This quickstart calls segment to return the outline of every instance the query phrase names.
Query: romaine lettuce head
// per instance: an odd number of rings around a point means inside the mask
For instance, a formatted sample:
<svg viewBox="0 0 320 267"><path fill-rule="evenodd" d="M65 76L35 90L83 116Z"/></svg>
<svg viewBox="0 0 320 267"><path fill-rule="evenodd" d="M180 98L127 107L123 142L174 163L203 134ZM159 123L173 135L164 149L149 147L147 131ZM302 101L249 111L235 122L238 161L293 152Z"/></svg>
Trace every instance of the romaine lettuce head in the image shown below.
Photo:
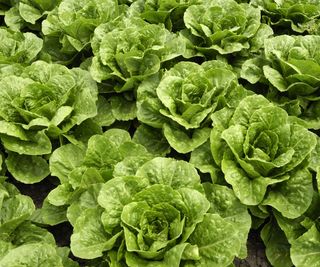
<svg viewBox="0 0 320 267"><path fill-rule="evenodd" d="M155 156L148 152L144 146L132 140L128 132L120 129L111 129L100 135L93 135L89 140L86 147L73 144L64 145L56 149L52 154L49 161L51 174L59 178L60 184L48 194L46 201L46 205L42 211L43 221L50 224L56 224L60 222L59 220L53 220L48 216L49 208L61 209L61 212L65 214L64 219L68 218L69 222L74 225L77 218L85 209L96 207L97 203L96 199L102 184L114 177L126 175L134 175L139 167Z"/></svg>
<svg viewBox="0 0 320 267"><path fill-rule="evenodd" d="M42 61L37 61L24 69L22 73L18 76L14 74L1 78L0 100L2 104L0 108L0 114L1 122L5 127L1 127L1 139L4 145L9 151L13 151L20 154L35 155L47 154L51 152L51 145L48 137L55 138L71 129L74 125L78 125L85 120L96 115L97 87L95 83L91 78L88 72L80 69L72 69L70 70L63 66L55 64L49 64ZM43 142L43 145L38 152L37 147L32 145L33 141Z"/></svg>
<svg viewBox="0 0 320 267"><path fill-rule="evenodd" d="M287 0L283 1L273 0L251 0L251 4L258 7L262 9L263 14L262 18L273 27L283 31L288 32L288 28L292 28L292 31L300 33L307 32L310 34L319 34L319 29L320 5L318 1L312 0Z"/></svg>
<svg viewBox="0 0 320 267"><path fill-rule="evenodd" d="M149 80L145 80L138 89L138 105L137 116L140 121L153 127L159 128L163 128L165 136L171 146L180 153L188 153L205 142L209 136L210 116L214 111L226 105L235 105L247 91L238 84L237 78L229 65L221 61L214 60L205 62L201 65L191 62L181 62L165 72L161 77L153 77Z"/></svg>
<svg viewBox="0 0 320 267"><path fill-rule="evenodd" d="M222 110L215 113L212 117L214 126L211 133L211 148L213 157L216 163L220 165L226 181L232 186L235 193L242 203L249 205L268 205L279 211L284 217L294 218L299 216L306 211L312 201L312 176L308 168L308 159L317 142L315 135L299 124L282 109L271 103L261 95L255 95L244 98L233 112Z"/></svg>
<svg viewBox="0 0 320 267"><path fill-rule="evenodd" d="M300 108L299 113L293 114L304 120L309 128L318 129L320 128L319 116L320 112L319 90L320 58L320 49L318 49L318 44L320 40L319 36L310 35L302 36L289 36L285 35L272 38L266 41L265 56L270 61L269 65L263 67L263 72L269 83L275 88L279 94L287 99L288 107L296 105Z"/></svg>
<svg viewBox="0 0 320 267"><path fill-rule="evenodd" d="M168 61L183 54L185 47L184 41L175 34L170 32L162 25L150 24L138 18L121 18L112 22L100 25L96 30L92 42L92 46L94 55L90 69L91 74L96 81L111 81L115 84L113 89L118 92L134 89L133 88L142 80L156 73L160 70L161 63Z"/></svg>
<svg viewBox="0 0 320 267"><path fill-rule="evenodd" d="M69 249L65 248L57 248L53 235L46 230L30 222L31 217L35 210L35 207L31 198L20 194L16 187L9 183L1 181L0 186L0 267L23 266L29 267L44 266L67 267L75 267L79 265L68 258L69 253Z"/></svg>
<svg viewBox="0 0 320 267"><path fill-rule="evenodd" d="M10 154L6 162L9 171L18 179L24 182L34 183L39 181L48 175L49 171L47 163L40 155L50 154L52 149L52 141L67 133L73 126L78 125L89 118L94 117L97 113L96 103L98 90L95 82L93 81L88 72L80 69L68 69L61 65L51 64L41 61L37 61L25 68L19 73L9 74L0 78L0 100L1 104L0 111L0 138L6 150Z"/></svg>
<svg viewBox="0 0 320 267"><path fill-rule="evenodd" d="M282 35L269 38L265 40L264 57L255 57L244 62L242 67L241 76L252 83L260 82L268 85L271 92L267 95L269 99L277 103L287 110L289 114L298 117L303 120L308 128L316 129L320 128L319 114L320 114L319 88L320 82L319 78L320 72L320 52L319 47L320 37L315 35L296 36Z"/></svg>
<svg viewBox="0 0 320 267"><path fill-rule="evenodd" d="M1 69L11 64L17 63L24 64L29 64L36 60L38 55L42 48L43 44L42 39L38 37L34 34L29 32L26 33L16 32L6 28L0 28L0 39L2 40L0 46L0 67Z"/></svg>
<svg viewBox="0 0 320 267"><path fill-rule="evenodd" d="M90 259L100 257L107 252L109 260L112 264L123 264L130 267L147 266L171 266L178 267L182 263L188 266L228 266L236 255L245 256L245 249L244 245L250 225L250 218L246 209L236 198L231 190L221 186L216 187L210 184L206 184L205 191L200 183L200 178L192 165L186 162L172 159L157 157L140 166L134 175L116 177L103 184L98 194L99 207L93 206L80 214L75 221L74 232L71 238L71 249L74 255L83 258ZM227 198L229 205L222 207L220 201ZM239 220L231 219L233 212L239 213ZM241 223L243 227L237 228ZM115 252L118 257L113 257Z"/></svg>
<svg viewBox="0 0 320 267"><path fill-rule="evenodd" d="M196 37L192 39L196 49L204 53L212 51L216 51L221 54L228 54L250 48L249 40L255 36L260 26L260 10L246 3L240 3L240 4L233 0L216 0L214 1L202 1L202 3L198 5L191 5L184 14L184 21L186 26L190 31L192 35Z"/></svg>
<svg viewBox="0 0 320 267"><path fill-rule="evenodd" d="M139 15L145 20L151 23L162 23L170 30L176 31L177 30L184 29L185 27L183 20L183 15L186 9L193 4L197 4L202 2L202 0L175 0L171 1L163 0L137 0L130 6L129 11L130 13L135 14L136 11L138 16Z"/></svg>
<svg viewBox="0 0 320 267"><path fill-rule="evenodd" d="M90 49L90 44L93 33L96 27L101 24L112 20L118 16L122 12L116 0L99 1L93 0L62 0L60 4L48 14L47 18L42 23L42 31L44 35L45 48L44 55L48 60L61 62L65 64L73 60L74 55L75 56L81 51Z"/></svg>

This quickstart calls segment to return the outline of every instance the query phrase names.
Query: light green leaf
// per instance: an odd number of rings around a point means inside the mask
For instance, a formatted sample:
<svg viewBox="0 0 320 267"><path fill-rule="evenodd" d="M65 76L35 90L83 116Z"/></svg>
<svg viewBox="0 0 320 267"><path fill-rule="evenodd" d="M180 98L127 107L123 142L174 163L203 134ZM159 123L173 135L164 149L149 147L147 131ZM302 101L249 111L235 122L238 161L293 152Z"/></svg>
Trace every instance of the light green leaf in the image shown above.
<svg viewBox="0 0 320 267"><path fill-rule="evenodd" d="M23 223L15 230L13 243L16 245L20 245L26 243L30 243L43 242L55 246L55 241L54 236L50 232L45 229L38 226L28 221L28 222Z"/></svg>
<svg viewBox="0 0 320 267"><path fill-rule="evenodd" d="M124 96L112 96L110 99L111 106L113 115L116 120L125 121L132 120L136 118L136 112L137 114L136 107L136 102L127 100Z"/></svg>
<svg viewBox="0 0 320 267"><path fill-rule="evenodd" d="M62 206L68 204L68 202L72 195L73 191L71 185L66 183L67 184L62 184L57 186L57 187L50 191L47 197L49 203L56 206Z"/></svg>
<svg viewBox="0 0 320 267"><path fill-rule="evenodd" d="M299 169L290 173L290 178L287 180L273 186L272 190L268 194L264 201L260 204L269 205L276 209L285 217L293 219L298 217L304 213L308 208L311 204L313 192L312 177L310 172L306 169Z"/></svg>
<svg viewBox="0 0 320 267"><path fill-rule="evenodd" d="M0 121L0 134L6 135L18 138L21 140L28 141L28 137L25 132L23 128L19 125L5 121Z"/></svg>
<svg viewBox="0 0 320 267"><path fill-rule="evenodd" d="M5 13L4 21L9 28L16 31L20 30L20 28L22 28L25 23L23 19L21 18L18 7L14 6L7 11Z"/></svg>
<svg viewBox="0 0 320 267"><path fill-rule="evenodd" d="M27 22L33 24L35 24L38 19L41 18L42 14L41 14L40 10L39 10L32 6L25 4L22 2L20 3L19 4L19 12L22 18Z"/></svg>
<svg viewBox="0 0 320 267"><path fill-rule="evenodd" d="M109 168L111 167L122 159L119 151L117 145L108 140L107 136L97 135L93 135L89 140L84 162L86 166L90 167L101 168Z"/></svg>
<svg viewBox="0 0 320 267"><path fill-rule="evenodd" d="M125 256L126 262L129 266L136 267L146 266L147 267L168 267L166 266L175 267L179 267L184 252L186 248L189 244L188 243L184 243L175 246L171 249L166 252L164 256L163 260L157 261L152 261L144 259L140 257L135 253L126 252Z"/></svg>
<svg viewBox="0 0 320 267"><path fill-rule="evenodd" d="M266 255L272 266L279 267L290 267L293 265L290 258L290 245L287 240L285 235L283 232L275 222L270 222L264 226L261 232L261 237L266 247Z"/></svg>
<svg viewBox="0 0 320 267"><path fill-rule="evenodd" d="M262 58L254 57L256 58L251 58L245 61L242 65L240 74L241 78L245 79L251 83L252 84L254 84L261 80L263 78L263 74L262 67L265 63L264 59Z"/></svg>
<svg viewBox="0 0 320 267"><path fill-rule="evenodd" d="M162 133L157 129L155 129L144 124L141 124L136 130L133 137L132 141L139 144L143 145L149 152L155 155L162 156L164 156L170 152L170 146L166 140L165 139Z"/></svg>
<svg viewBox="0 0 320 267"><path fill-rule="evenodd" d="M249 214L246 206L240 203L240 202L236 197L232 190L225 186L203 183L206 195L210 203L210 208L208 212L211 213L220 215L223 218L227 220L234 225L234 229L238 230L238 238L241 244L241 249L238 255L239 258L246 258L247 254L247 241L248 235L251 225L251 218Z"/></svg>
<svg viewBox="0 0 320 267"><path fill-rule="evenodd" d="M115 165L114 168L113 175L114 177L127 176L134 176L139 168L145 163L149 161L152 157L145 156L141 156L137 157L131 156L132 157L127 157L123 160Z"/></svg>
<svg viewBox="0 0 320 267"><path fill-rule="evenodd" d="M38 243L31 243L22 245L9 251L0 261L0 267L19 267L17 266L32 267L63 267L61 258L58 255L56 250L54 246L44 243L40 242Z"/></svg>
<svg viewBox="0 0 320 267"><path fill-rule="evenodd" d="M170 158L163 158L159 158L155 158L149 161L139 168L135 176L147 178L150 184L156 184L169 185L172 189L177 189L185 187L199 189L200 183L200 178L195 168L190 164L184 161L178 161L174 159Z"/></svg>
<svg viewBox="0 0 320 267"><path fill-rule="evenodd" d="M82 214L85 210L90 209L96 209L98 208L97 201L98 196L102 187L102 183L98 183L96 184L92 184L86 187L86 190L81 189L75 190L73 195L72 196L71 200L72 202L70 206L68 207L67 214L68 221L74 226L79 216L79 214Z"/></svg>
<svg viewBox="0 0 320 267"><path fill-rule="evenodd" d="M56 149L52 154L49 161L50 165L50 171L52 176L56 176L60 179L61 183L64 183L68 181L68 176L72 170L73 170L80 165L83 161L85 152L79 147L75 145L71 144L67 144Z"/></svg>
<svg viewBox="0 0 320 267"><path fill-rule="evenodd" d="M234 229L234 225L227 220L222 218L217 214L206 214L203 221L197 225L196 229L191 236L189 240L191 244L198 246L199 250L200 260L191 262L187 262L185 266L191 267L192 266L209 266L216 267L227 266L232 263L235 257L238 253L240 249L240 243L237 236L238 232Z"/></svg>
<svg viewBox="0 0 320 267"><path fill-rule="evenodd" d="M41 209L37 209L35 213L34 213L31 220L37 223L51 225L56 225L64 222L67 221L66 213L67 209L66 206L55 206L49 203L50 202L46 199L45 199L42 205Z"/></svg>
<svg viewBox="0 0 320 267"><path fill-rule="evenodd" d="M284 92L287 91L288 87L288 86L285 80L281 74L276 70L266 65L267 66L263 66L263 72L265 76L273 86L277 88L280 92Z"/></svg>
<svg viewBox="0 0 320 267"><path fill-rule="evenodd" d="M130 203L132 199L135 194L148 186L149 182L145 179L138 177L132 177L122 177L114 178L110 180L102 186L101 190L98 197L98 202L100 206L104 208L104 213L102 221L103 221L104 229L109 232L113 232L111 231L120 224L120 218L124 205Z"/></svg>
<svg viewBox="0 0 320 267"><path fill-rule="evenodd" d="M117 239L121 234L121 232L111 238L104 230L103 226L100 219L101 213L100 209L86 209L80 216L77 220L74 227L74 231L71 237L71 250L74 255L81 258L86 259L90 259L97 258L102 256L104 251L109 250L113 247Z"/></svg>
<svg viewBox="0 0 320 267"><path fill-rule="evenodd" d="M210 142L208 141L202 145L191 152L190 163L192 164L203 173L209 173L213 182L216 182L220 177L221 176L220 169L216 164L213 159L213 158L210 147Z"/></svg>
<svg viewBox="0 0 320 267"><path fill-rule="evenodd" d="M119 147L120 146L124 143L126 142L130 142L131 140L130 134L126 131L121 129L114 128L107 131L103 134L112 144Z"/></svg>
<svg viewBox="0 0 320 267"><path fill-rule="evenodd" d="M250 205L255 205L259 204L263 200L267 190L267 187L272 184L280 182L286 179L290 178L286 176L281 178L275 179L264 177L259 177L252 179L245 173L243 169L236 164L233 160L223 159L222 162L222 171L224 172L226 181L231 184L236 195L240 200L243 204Z"/></svg>
<svg viewBox="0 0 320 267"><path fill-rule="evenodd" d="M27 196L21 195L18 194L12 197L6 199L2 202L2 206L0 212L0 234L11 234L21 223L30 218L35 209L35 207L31 198Z"/></svg>
<svg viewBox="0 0 320 267"><path fill-rule="evenodd" d="M291 251L291 257L293 264L297 267L305 267L309 266L318 267L320 266L319 256L320 258L320 233L315 224L314 226L301 236L292 243Z"/></svg>
<svg viewBox="0 0 320 267"><path fill-rule="evenodd" d="M173 127L167 124L164 124L163 127L164 135L166 138L171 147L180 153L188 153L192 151L201 145L206 142L210 135L210 128L205 128L197 129L192 132L191 137L190 136L189 132L186 131L178 128Z"/></svg>
<svg viewBox="0 0 320 267"><path fill-rule="evenodd" d="M51 153L52 146L50 140L47 136L44 131L40 131L35 133L31 132L28 132L28 139L31 141L26 141L20 140L14 137L8 136L2 136L1 139L5 148L9 150L20 154L31 155L42 155Z"/></svg>
<svg viewBox="0 0 320 267"><path fill-rule="evenodd" d="M6 165L9 171L13 176L13 177L19 181L27 184L31 184L39 182L50 174L49 166L46 160L39 156L35 156L21 155L14 153L10 153L6 161Z"/></svg>
<svg viewBox="0 0 320 267"><path fill-rule="evenodd" d="M111 103L101 96L98 97L97 106L97 114L93 119L94 122L101 126L109 126L114 123L116 119L113 114L112 111Z"/></svg>

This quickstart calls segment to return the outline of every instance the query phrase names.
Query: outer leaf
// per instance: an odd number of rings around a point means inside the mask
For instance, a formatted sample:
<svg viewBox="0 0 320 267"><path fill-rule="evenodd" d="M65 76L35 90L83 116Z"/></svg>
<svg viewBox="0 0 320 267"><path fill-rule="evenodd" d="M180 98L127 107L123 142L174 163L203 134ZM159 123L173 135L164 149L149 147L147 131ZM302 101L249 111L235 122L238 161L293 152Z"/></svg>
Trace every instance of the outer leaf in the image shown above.
<svg viewBox="0 0 320 267"><path fill-rule="evenodd" d="M241 250L237 257L244 258L247 256L247 241L248 235L251 225L251 219L246 206L240 203L241 202L237 199L232 190L224 186L217 185L206 183L203 184L205 190L206 196L210 203L209 213L218 214L223 218L224 218L234 225L234 229L238 230L238 238L241 244Z"/></svg>
<svg viewBox="0 0 320 267"><path fill-rule="evenodd" d="M51 175L54 176L58 177L62 183L68 181L68 176L72 170L79 166L83 161L84 157L84 152L82 149L75 145L71 144L67 144L55 150L52 154L50 158L50 167Z"/></svg>
<svg viewBox="0 0 320 267"><path fill-rule="evenodd" d="M29 132L31 133L28 133L28 139L31 141L23 141L13 137L7 136L2 136L1 138L4 145L8 150L21 154L30 155L40 155L47 154L51 153L52 146L50 140L47 136L43 131L40 131L36 133Z"/></svg>
<svg viewBox="0 0 320 267"><path fill-rule="evenodd" d="M219 179L221 175L220 170L214 161L212 155L210 147L210 142L208 141L202 145L191 152L190 163L191 163L198 169L203 173L210 173L211 178L214 183Z"/></svg>
<svg viewBox="0 0 320 267"><path fill-rule="evenodd" d="M262 203L264 205L269 205L276 209L284 216L288 218L296 218L303 214L307 210L311 203L313 193L312 178L311 174L308 170L304 169L299 169L301 170L294 171L290 173L290 179L287 180L279 184L274 186L268 194L266 198Z"/></svg>
<svg viewBox="0 0 320 267"><path fill-rule="evenodd" d="M216 267L227 266L232 263L233 259L237 254L240 248L240 243L237 237L237 232L234 228L233 224L222 218L216 214L206 214L203 221L199 224L197 226L190 238L191 244L197 245L199 249L200 257L201 257L199 261L194 261L186 264L186 266L209 266Z"/></svg>
<svg viewBox="0 0 320 267"><path fill-rule="evenodd" d="M110 240L108 234L104 230L103 226L100 220L101 212L99 209L88 209L83 212L76 222L74 228L74 232L71 237L71 250L74 255L86 259L91 259L101 257L103 252L112 248L118 237L121 233L120 233L111 239Z"/></svg>
<svg viewBox="0 0 320 267"><path fill-rule="evenodd" d="M110 101L113 115L116 120L125 121L132 120L137 117L136 116L136 106L135 102L127 100L124 96L114 96L110 98Z"/></svg>
<svg viewBox="0 0 320 267"><path fill-rule="evenodd" d="M34 211L35 207L31 198L26 196L20 195L16 195L12 197L4 200L2 204L0 215L0 233L11 234L12 231L24 221L30 218Z"/></svg>
<svg viewBox="0 0 320 267"><path fill-rule="evenodd" d="M138 256L134 253L128 253L128 251L125 255L127 264L132 267L138 267L142 266L153 267L167 267L165 266L179 267L180 265L181 260L184 251L188 245L188 243L184 243L175 246L171 249L165 253L164 258L162 261L151 261L145 260Z"/></svg>
<svg viewBox="0 0 320 267"><path fill-rule="evenodd" d="M192 133L192 137L191 138L189 137L187 132L181 129L173 127L167 124L164 124L163 129L164 131L164 135L168 141L171 147L173 148L180 153L188 153L192 151L201 145L206 142L210 135L210 129L208 128L197 129Z"/></svg>
<svg viewBox="0 0 320 267"><path fill-rule="evenodd" d="M289 176L284 176L278 179L274 179L265 177L258 177L254 179L250 179L248 176L233 160L223 159L222 164L222 169L225 175L225 178L228 183L232 185L235 195L239 198L241 202L247 205L256 205L260 203L264 198L268 186L272 184L281 182L281 181L289 179Z"/></svg>
<svg viewBox="0 0 320 267"><path fill-rule="evenodd" d="M141 177L147 178L150 184L156 184L169 185L172 189L177 189L185 187L194 188L196 189L199 188L200 178L195 168L190 164L184 161L178 161L174 159L168 158L155 158L146 163L137 170L136 176Z"/></svg>
<svg viewBox="0 0 320 267"><path fill-rule="evenodd" d="M291 258L295 266L300 267L312 266L316 267L320 266L320 260L319 262L320 252L320 233L315 225L304 234L292 243L291 251Z"/></svg>
<svg viewBox="0 0 320 267"><path fill-rule="evenodd" d="M14 153L10 153L6 160L6 164L9 171L13 176L13 177L21 182L28 184L38 183L50 174L48 162L43 158L39 156L33 156L21 155Z"/></svg>
<svg viewBox="0 0 320 267"><path fill-rule="evenodd" d="M44 243L38 242L40 243L35 243L25 244L9 251L0 261L0 267L6 267L10 266L15 267L19 266L32 267L49 267L53 266L58 267L63 267L61 258L57 254L55 247L51 245Z"/></svg>
<svg viewBox="0 0 320 267"><path fill-rule="evenodd" d="M279 227L274 223L270 222L265 225L261 232L261 237L266 247L266 254L268 259L273 266L278 267L291 267L292 263L290 257L290 245L287 240L285 235Z"/></svg>
<svg viewBox="0 0 320 267"><path fill-rule="evenodd" d="M136 130L133 137L133 141L146 147L149 152L155 155L161 156L165 156L166 154L170 152L170 147L168 143L160 131L143 124L136 129Z"/></svg>

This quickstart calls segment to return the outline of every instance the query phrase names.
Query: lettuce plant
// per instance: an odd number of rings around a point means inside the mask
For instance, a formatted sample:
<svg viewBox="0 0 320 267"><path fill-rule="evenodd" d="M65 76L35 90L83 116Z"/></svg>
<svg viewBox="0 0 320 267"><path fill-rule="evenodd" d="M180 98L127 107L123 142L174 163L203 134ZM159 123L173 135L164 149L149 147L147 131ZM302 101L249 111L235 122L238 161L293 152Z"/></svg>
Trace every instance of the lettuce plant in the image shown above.
<svg viewBox="0 0 320 267"><path fill-rule="evenodd" d="M238 3L233 0L218 0L216 1L202 1L202 3L197 5L191 5L186 11L184 15L184 21L187 28L195 38L191 38L197 50L206 53L214 50L220 54L228 54L251 48L249 40L255 36L259 29L260 25L260 10L246 3Z"/></svg>
<svg viewBox="0 0 320 267"><path fill-rule="evenodd" d="M11 64L17 63L24 64L29 64L33 62L37 57L42 48L43 43L42 39L36 36L35 34L27 32L28 33L15 32L4 28L0 28L0 37L2 41L0 48L0 63L1 65L0 70L7 66Z"/></svg>
<svg viewBox="0 0 320 267"><path fill-rule="evenodd" d="M198 4L202 2L202 0L175 0L171 1L163 0L136 0L130 7L130 12L136 12L140 13L141 18L151 23L163 23L167 28L171 30L175 30L184 29L185 27L183 20L183 15L186 9L191 5Z"/></svg>
<svg viewBox="0 0 320 267"><path fill-rule="evenodd" d="M76 220L73 234L71 238L71 249L76 256L89 259L101 257L106 250L110 264L122 263L126 266L169 266L179 266L183 264L187 266L228 266L232 261L235 255L245 256L244 240L247 235L250 223L250 219L246 210L235 197L230 189L206 183L205 192L201 185L199 177L192 165L185 162L167 158L154 158L140 167L134 175L128 176L117 176L102 185L97 199L99 207L94 206L84 211ZM226 198L230 201L228 207L222 205L221 200ZM239 220L231 220L232 214L239 214Z"/></svg>
<svg viewBox="0 0 320 267"><path fill-rule="evenodd" d="M94 55L90 69L90 73L96 81L113 82L115 91L119 92L133 89L142 80L156 73L160 70L161 64L182 55L185 49L185 42L175 34L165 29L163 25L158 25L150 24L138 18L120 18L113 22L102 24L96 29L92 42L92 46Z"/></svg>
<svg viewBox="0 0 320 267"><path fill-rule="evenodd" d="M15 186L1 179L0 190L0 267L17 266L33 267L38 266L77 267L77 263L68 258L69 253L69 249L65 247L57 248L53 235L46 230L30 222L31 216L35 209L32 199L27 196L21 195Z"/></svg>
<svg viewBox="0 0 320 267"><path fill-rule="evenodd" d="M277 267L320 267L320 105L319 0L31 0L0 0L0 267L136 267L227 267L243 265L241 260L265 262L255 234L260 233L270 265Z"/></svg>
<svg viewBox="0 0 320 267"><path fill-rule="evenodd" d="M46 205L42 211L44 217L44 221L50 224L57 224L61 220L53 221L46 212L50 207L54 206L59 208L66 214L69 221L74 224L80 213L89 208L95 205L97 195L103 183L115 176L130 175L135 174L137 168L148 160L152 159L154 156L142 145L133 141L128 132L118 129L112 129L107 131L102 135L95 135L90 138L86 148L72 144L67 144L56 149L52 154L50 158L50 170L52 175L58 177L60 181L59 185L49 193L46 201ZM64 221L67 218L63 217Z"/></svg>
<svg viewBox="0 0 320 267"><path fill-rule="evenodd" d="M181 153L187 153L191 151L202 144L208 139L210 131L210 115L215 111L226 105L233 106L247 92L238 84L236 76L228 65L221 61L209 61L200 65L189 62L181 62L165 72L161 77L153 77L144 81L138 89L137 112L138 119L144 123L156 128L162 128L165 137L168 141L171 147Z"/></svg>
<svg viewBox="0 0 320 267"><path fill-rule="evenodd" d="M221 168L226 180L232 187L236 195L242 203L249 205L268 205L279 211L284 216L290 218L298 217L306 211L312 201L312 176L308 168L308 159L317 142L314 134L298 124L282 109L271 103L264 96L255 95L244 98L234 110L222 110L212 115L214 126L211 133L211 149L214 160Z"/></svg>
<svg viewBox="0 0 320 267"><path fill-rule="evenodd" d="M318 22L320 15L320 6L318 2L313 0L289 0L284 1L270 0L253 0L249 3L262 9L264 15L262 17L266 22L271 24L272 26L279 27L284 31L289 32L290 28L295 32L300 33L307 32L310 34L319 34L319 29Z"/></svg>
<svg viewBox="0 0 320 267"><path fill-rule="evenodd" d="M74 69L70 70L63 66L54 64L49 64L42 61L38 61L25 68L20 74L15 73L1 77L0 88L0 103L1 101L0 114L1 134L0 138L9 155L7 162L8 168L12 175L23 182L30 183L38 182L48 175L48 167L46 162L40 155L50 154L52 150L52 140L60 138L74 126L80 124L87 119L92 117L97 114L96 102L97 98L97 87L95 83L86 71L79 69Z"/></svg>
<svg viewBox="0 0 320 267"><path fill-rule="evenodd" d="M60 4L48 14L47 18L42 22L42 30L45 36L45 41L49 47L46 50L47 56L53 60L62 58L73 55L88 47L96 27L102 23L107 22L117 17L121 11L120 11L116 0L99 1L91 0L90 1L84 0L62 0ZM64 57L58 55L63 53ZM60 42L60 47L56 44Z"/></svg>
<svg viewBox="0 0 320 267"><path fill-rule="evenodd" d="M270 91L269 98L280 104L292 114L304 120L309 128L320 129L319 118L319 109L318 90L319 84L318 77L320 69L320 65L319 50L316 45L320 40L319 36L308 35L306 36L295 36L281 35L265 40L264 59L250 59L244 63L242 77L247 79L253 83L260 81L270 85Z"/></svg>

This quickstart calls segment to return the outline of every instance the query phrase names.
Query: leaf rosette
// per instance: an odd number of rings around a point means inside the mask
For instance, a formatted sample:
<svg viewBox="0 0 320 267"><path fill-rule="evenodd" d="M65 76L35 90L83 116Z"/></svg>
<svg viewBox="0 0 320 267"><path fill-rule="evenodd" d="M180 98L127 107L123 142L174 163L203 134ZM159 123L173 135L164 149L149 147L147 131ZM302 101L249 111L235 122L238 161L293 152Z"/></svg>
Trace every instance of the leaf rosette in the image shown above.
<svg viewBox="0 0 320 267"><path fill-rule="evenodd" d="M266 21L266 23L270 24L274 27L279 29L279 31L284 30L288 31L288 28L295 32L300 33L307 32L310 34L319 34L319 28L320 6L318 2L313 0L288 0L284 1L272 0L252 0L251 4L258 7L262 9L262 19Z"/></svg>
<svg viewBox="0 0 320 267"><path fill-rule="evenodd" d="M264 83L269 86L270 91L267 97L287 110L289 114L297 117L303 120L307 127L313 129L320 129L319 116L319 109L320 105L319 96L320 54L318 47L320 37L315 35L296 36L280 35L265 40L264 44L265 48L263 57L258 57L247 60L242 67L241 76L254 84L258 82Z"/></svg>
<svg viewBox="0 0 320 267"><path fill-rule="evenodd" d="M90 69L91 74L95 80L99 82L104 81L106 82L113 81L115 85L114 90L119 92L133 89L142 80L158 72L162 63L173 59L183 54L185 49L185 42L175 34L165 29L164 25L150 24L138 18L124 18L120 17L112 22L100 25L96 30L92 42L93 51L94 55Z"/></svg>
<svg viewBox="0 0 320 267"><path fill-rule="evenodd" d="M238 3L233 0L219 0L217 1L202 1L202 3L197 5L191 5L184 14L184 21L187 29L189 29L193 37L190 37L196 49L201 52L204 53L215 51L221 54L228 54L245 50L250 48L250 39L253 38L258 31L260 26L260 10L246 3Z"/></svg>
<svg viewBox="0 0 320 267"><path fill-rule="evenodd" d="M188 153L205 142L209 138L210 114L226 105L235 105L243 96L247 94L245 89L238 84L237 78L229 65L221 61L207 61L201 65L189 62L182 62L177 64L160 77L154 77L142 83L138 90L137 118L142 122L156 128L163 128L164 135L171 146L180 153Z"/></svg>
<svg viewBox="0 0 320 267"><path fill-rule="evenodd" d="M133 141L127 131L118 129L111 129L102 134L90 136L86 147L81 146L74 144L67 144L55 149L51 156L49 161L51 174L59 178L60 184L49 193L45 201L45 205L41 212L42 220L50 225L54 225L68 219L73 226L77 218L85 209L97 207L97 196L103 184L115 176L134 175L137 169L147 161L154 157L143 145ZM50 207L53 212L57 209L64 215L59 218L50 212Z"/></svg>
<svg viewBox="0 0 320 267"><path fill-rule="evenodd" d="M11 184L6 182L1 179L0 184L0 210L1 214L0 219L0 267L19 266L33 267L37 266L78 267L77 263L68 258L70 250L65 247L57 247L55 240L52 234L46 230L34 224L30 221L35 209L34 203L30 197L21 194L16 187Z"/></svg>
<svg viewBox="0 0 320 267"><path fill-rule="evenodd" d="M42 24L42 31L45 36L44 41L46 45L45 47L44 54L49 60L67 62L71 61L76 54L82 51L90 48L90 44L95 28L101 24L112 20L119 16L122 11L117 1L113 0L102 1L90 0L64 0L52 10Z"/></svg>
<svg viewBox="0 0 320 267"><path fill-rule="evenodd" d="M25 68L19 73L10 73L1 77L0 88L0 123L1 127L0 134L0 138L5 148L12 157L9 156L7 164L10 172L16 177L24 182L36 182L48 175L49 170L46 162L40 155L50 154L52 149L52 141L57 139L67 133L73 126L78 125L97 114L96 104L98 91L96 83L92 79L87 71L75 68L70 70L61 65L55 64L51 64L41 61L37 61Z"/></svg>
<svg viewBox="0 0 320 267"><path fill-rule="evenodd" d="M231 190L225 187L207 184L204 189L200 183L200 178L192 165L186 162L172 159L159 157L151 160L139 167L135 175L115 177L103 184L97 198L99 205L86 210L77 219L74 226L74 232L71 238L71 250L77 257L92 259L106 255L111 265L120 262L126 266L151 266L155 264L159 266L180 266L182 262L188 266L202 266L206 264L213 266L228 266L236 255L245 257L245 240L250 227L250 218L245 207L236 199ZM239 220L230 219L234 213L239 213ZM222 200L228 198L230 202L223 207ZM242 224L242 228L235 227Z"/></svg>
<svg viewBox="0 0 320 267"><path fill-rule="evenodd" d="M312 176L308 168L308 159L317 142L315 135L299 124L282 109L271 103L261 95L247 96L241 101L234 111L226 110L219 111L212 115L214 127L211 133L211 149L214 160L221 168L227 182L232 186L235 193L242 203L249 205L269 205L276 209L284 216L290 218L298 217L306 211L312 201Z"/></svg>
<svg viewBox="0 0 320 267"><path fill-rule="evenodd" d="M176 0L172 1L162 0L136 0L130 7L128 12L136 12L145 20L149 22L154 24L161 23L165 24L166 28L170 30L175 31L186 28L183 21L183 17L184 13L188 7L192 5L201 3L203 0Z"/></svg>
<svg viewBox="0 0 320 267"><path fill-rule="evenodd" d="M43 41L33 33L26 33L16 32L9 29L0 28L0 37L2 41L0 48L0 64L1 72L3 72L3 68L10 65L10 64L14 65L14 63L29 64L36 60L38 55L41 50L43 45Z"/></svg>

